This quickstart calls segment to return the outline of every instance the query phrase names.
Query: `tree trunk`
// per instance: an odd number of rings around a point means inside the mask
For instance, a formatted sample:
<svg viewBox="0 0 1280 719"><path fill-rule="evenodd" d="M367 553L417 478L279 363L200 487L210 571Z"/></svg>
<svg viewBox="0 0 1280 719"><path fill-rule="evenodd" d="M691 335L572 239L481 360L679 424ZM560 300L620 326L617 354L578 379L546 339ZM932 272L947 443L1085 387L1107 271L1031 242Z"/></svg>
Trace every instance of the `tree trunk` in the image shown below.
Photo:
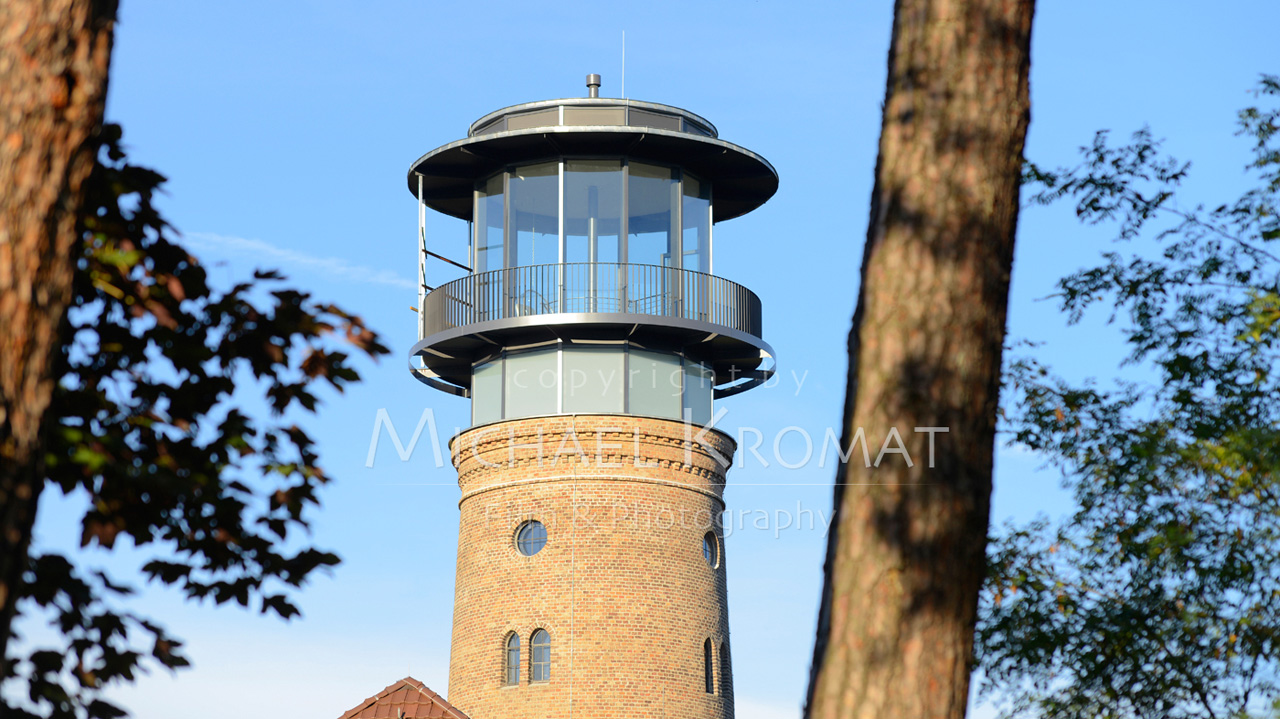
<svg viewBox="0 0 1280 719"><path fill-rule="evenodd" d="M824 569L825 581L806 709L808 719L930 719L966 715L977 600L984 576L995 424L1008 293L1019 200L1020 165L1029 116L1029 42L1034 0L897 0L882 129L858 302L849 339L850 363L842 445L853 452L838 471L835 489L836 518ZM857 430L864 431L873 466L865 466ZM910 457L880 450L899 448L894 429Z"/></svg>
<svg viewBox="0 0 1280 719"><path fill-rule="evenodd" d="M115 0L3 0L0 4L0 190L0 446L0 656L6 649L28 550L37 501L44 480L42 429L56 379L51 368L59 342L59 329L70 298L74 264L72 258L83 183L95 163L95 136L102 125L116 5ZM8 676L7 664L0 675Z"/></svg>

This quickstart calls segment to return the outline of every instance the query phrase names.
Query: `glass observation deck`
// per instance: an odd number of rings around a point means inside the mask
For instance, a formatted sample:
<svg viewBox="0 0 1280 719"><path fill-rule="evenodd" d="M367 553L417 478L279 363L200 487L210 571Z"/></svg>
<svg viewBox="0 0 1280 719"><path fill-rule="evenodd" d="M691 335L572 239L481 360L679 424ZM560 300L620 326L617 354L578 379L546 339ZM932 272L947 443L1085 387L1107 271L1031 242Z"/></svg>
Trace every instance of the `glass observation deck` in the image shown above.
<svg viewBox="0 0 1280 719"><path fill-rule="evenodd" d="M476 272L557 262L641 264L711 272L712 197L710 184L682 168L629 159L564 159L510 167L483 179L476 188L471 243L471 265Z"/></svg>
<svg viewBox="0 0 1280 719"><path fill-rule="evenodd" d="M777 190L777 174L762 157L719 139L712 123L678 108L652 103L593 97L528 103L490 113L472 125L466 139L437 148L413 163L408 180L422 207L470 221L466 275L425 290L419 305L420 340L411 351L423 364L413 369L419 379L439 389L469 396L496 359L544 345L620 345L618 357L651 350L682 359L675 366L698 367L715 387L715 396L727 396L759 383L772 372L772 351L762 339L760 299L746 287L713 275L713 224L755 209ZM574 400L561 398L556 406L572 406Z"/></svg>

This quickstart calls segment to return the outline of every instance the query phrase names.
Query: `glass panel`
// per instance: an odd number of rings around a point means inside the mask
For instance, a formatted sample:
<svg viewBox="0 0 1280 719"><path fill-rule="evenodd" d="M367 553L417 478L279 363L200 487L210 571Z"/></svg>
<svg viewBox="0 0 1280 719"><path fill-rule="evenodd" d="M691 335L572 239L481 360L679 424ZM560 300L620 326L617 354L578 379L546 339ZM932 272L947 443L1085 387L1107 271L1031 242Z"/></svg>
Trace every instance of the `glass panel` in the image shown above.
<svg viewBox="0 0 1280 719"><path fill-rule="evenodd" d="M679 266L676 247L677 232L675 207L678 200L679 184L672 169L633 162L629 164L628 210L629 217L628 232L628 262L634 264L658 265L666 267Z"/></svg>
<svg viewBox="0 0 1280 719"><path fill-rule="evenodd" d="M685 173L683 184L683 204L682 211L683 233L683 268L708 273L710 264L709 247L711 220L710 214L711 202L711 186Z"/></svg>
<svg viewBox="0 0 1280 719"><path fill-rule="evenodd" d="M502 360L496 360L475 367L473 371L472 384L472 425L479 425L502 420Z"/></svg>
<svg viewBox="0 0 1280 719"><path fill-rule="evenodd" d="M573 289L566 299L566 312L622 312L621 278L614 265L620 261L620 235L622 223L622 195L623 187L621 161L617 160L566 160L564 206L566 263L608 263L608 267L587 268L586 287L580 282L569 283Z"/></svg>
<svg viewBox="0 0 1280 719"><path fill-rule="evenodd" d="M620 413L624 411L624 350L623 346L597 347L566 346L564 350L564 396L563 413Z"/></svg>
<svg viewBox="0 0 1280 719"><path fill-rule="evenodd" d="M524 266L559 262L559 188L558 163L552 162L515 168L509 180L511 226L508 236L512 266Z"/></svg>
<svg viewBox="0 0 1280 719"><path fill-rule="evenodd" d="M629 354L628 387L628 412L632 414L677 419L681 418L681 387L683 370L680 356L632 349Z"/></svg>
<svg viewBox="0 0 1280 719"><path fill-rule="evenodd" d="M508 355L506 359L505 384L505 419L557 413L559 389L558 372L558 352L554 349L544 349Z"/></svg>
<svg viewBox="0 0 1280 719"><path fill-rule="evenodd" d="M517 546L520 553L526 556L531 556L538 553L545 545L547 540L547 533L544 525L537 521L530 521L522 525L517 534Z"/></svg>
<svg viewBox="0 0 1280 719"><path fill-rule="evenodd" d="M545 630L537 629L531 637L531 655L530 682L542 682L549 681L550 675L550 640L549 635Z"/></svg>
<svg viewBox="0 0 1280 719"><path fill-rule="evenodd" d="M475 263L475 272L499 269L503 266L503 173L499 173L483 183L476 202L474 227Z"/></svg>
<svg viewBox="0 0 1280 719"><path fill-rule="evenodd" d="M691 412L691 422L698 424L705 424L711 421L712 413L712 398L714 383L714 375L711 370L696 362L685 360L684 364L685 386L682 409Z"/></svg>

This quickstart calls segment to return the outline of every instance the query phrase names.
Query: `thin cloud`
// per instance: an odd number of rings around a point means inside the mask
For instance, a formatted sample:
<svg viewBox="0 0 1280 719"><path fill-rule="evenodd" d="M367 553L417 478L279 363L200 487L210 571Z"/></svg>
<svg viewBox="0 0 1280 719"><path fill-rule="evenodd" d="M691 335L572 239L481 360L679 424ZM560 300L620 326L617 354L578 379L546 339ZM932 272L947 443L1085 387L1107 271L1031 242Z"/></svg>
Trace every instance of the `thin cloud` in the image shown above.
<svg viewBox="0 0 1280 719"><path fill-rule="evenodd" d="M353 282L381 285L407 289L416 289L414 282L395 272L351 264L345 259L333 257L322 257L279 247L263 241L203 232L184 233L184 238L193 249L222 256L251 256L257 259L268 259L286 271L302 269L332 278Z"/></svg>

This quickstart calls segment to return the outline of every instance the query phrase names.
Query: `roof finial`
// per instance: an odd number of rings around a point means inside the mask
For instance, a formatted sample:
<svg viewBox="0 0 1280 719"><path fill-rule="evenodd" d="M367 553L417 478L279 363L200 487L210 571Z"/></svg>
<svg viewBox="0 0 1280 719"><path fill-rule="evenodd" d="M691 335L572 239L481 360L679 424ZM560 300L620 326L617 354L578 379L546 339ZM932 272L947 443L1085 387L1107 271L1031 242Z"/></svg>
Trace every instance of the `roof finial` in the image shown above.
<svg viewBox="0 0 1280 719"><path fill-rule="evenodd" d="M601 78L599 74L587 74L586 82L589 92L589 98L599 98L599 90L601 83Z"/></svg>

